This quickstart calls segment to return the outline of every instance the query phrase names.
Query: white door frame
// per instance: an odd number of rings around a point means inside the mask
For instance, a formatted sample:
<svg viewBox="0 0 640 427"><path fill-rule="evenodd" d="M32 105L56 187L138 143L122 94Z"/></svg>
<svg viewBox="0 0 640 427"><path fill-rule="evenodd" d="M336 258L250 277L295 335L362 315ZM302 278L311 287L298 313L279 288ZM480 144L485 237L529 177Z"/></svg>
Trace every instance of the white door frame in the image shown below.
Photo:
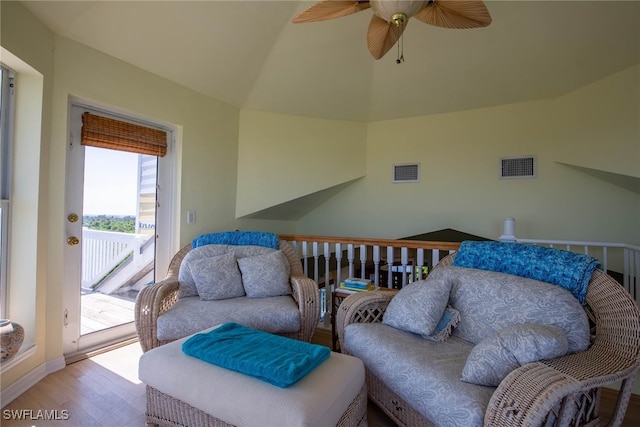
<svg viewBox="0 0 640 427"><path fill-rule="evenodd" d="M71 96L69 101L68 116L68 135L65 192L65 239L76 237L81 240L82 232L82 207L84 172L84 146L80 145L81 113L88 110L96 113L164 130L168 135L168 147L166 156L158 158L156 233L156 262L155 269L156 281L162 280L167 271L170 259L177 250L174 237L178 230L174 227L177 210L174 202L176 193L175 178L176 165L175 142L175 128L164 124L110 108L98 106ZM82 243L70 246L65 240L63 253L64 262L63 305L63 353L69 357L124 340L137 337L134 322L90 334L80 335L80 322L81 318L80 297ZM75 223L68 220L70 214L76 214L79 218Z"/></svg>

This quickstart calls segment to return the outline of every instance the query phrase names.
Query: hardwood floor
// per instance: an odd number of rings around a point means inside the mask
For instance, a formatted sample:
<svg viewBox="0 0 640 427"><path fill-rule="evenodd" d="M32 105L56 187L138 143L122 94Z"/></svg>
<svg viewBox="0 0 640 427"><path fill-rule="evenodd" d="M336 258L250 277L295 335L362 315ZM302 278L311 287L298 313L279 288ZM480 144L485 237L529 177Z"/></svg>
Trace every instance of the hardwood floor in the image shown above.
<svg viewBox="0 0 640 427"><path fill-rule="evenodd" d="M0 416L0 423L3 427L16 426L35 426L39 427L58 426L72 427L79 426L96 427L100 426L117 427L145 426L145 386L138 379L138 360L142 352L138 343L133 343L68 365L62 370L49 375L5 407ZM640 425L640 396L634 395L622 427L634 427ZM370 403L368 413L369 427L390 427L394 424L374 405ZM614 393L603 393L601 413L609 417L613 406ZM330 334L321 332L315 340L326 345L325 340L330 338ZM19 414L23 419L16 419Z"/></svg>
<svg viewBox="0 0 640 427"><path fill-rule="evenodd" d="M137 363L142 352L139 344L135 343L68 365L62 370L49 375L5 407L2 412L2 426L97 426L145 426L145 387L137 378ZM31 420L38 417L38 410L45 410L53 413L54 420ZM9 419L7 410L17 414L28 409L34 412L23 412L23 420Z"/></svg>

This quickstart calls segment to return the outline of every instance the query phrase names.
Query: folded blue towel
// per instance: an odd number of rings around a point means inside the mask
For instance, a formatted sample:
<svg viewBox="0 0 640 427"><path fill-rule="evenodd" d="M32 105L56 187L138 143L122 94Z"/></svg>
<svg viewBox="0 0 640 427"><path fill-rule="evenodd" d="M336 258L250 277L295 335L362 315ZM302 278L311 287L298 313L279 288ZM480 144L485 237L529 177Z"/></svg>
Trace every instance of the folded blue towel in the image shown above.
<svg viewBox="0 0 640 427"><path fill-rule="evenodd" d="M200 246L211 244L242 245L247 245L262 246L277 249L279 248L279 238L277 234L257 231L229 231L224 232L205 234L201 235L194 239L192 243L192 248L196 248Z"/></svg>
<svg viewBox="0 0 640 427"><path fill-rule="evenodd" d="M196 334L183 343L182 351L186 354L225 368L253 376L276 386L285 388L293 384L309 373L330 356L330 349L326 347L272 334L229 322L207 333Z"/></svg>
<svg viewBox="0 0 640 427"><path fill-rule="evenodd" d="M533 245L513 243L477 241L463 241L456 255L453 264L455 266L482 269L510 274L550 283L561 286L571 292L580 302L584 304L588 284L595 268L601 268L599 261L595 258L585 255L563 250Z"/></svg>

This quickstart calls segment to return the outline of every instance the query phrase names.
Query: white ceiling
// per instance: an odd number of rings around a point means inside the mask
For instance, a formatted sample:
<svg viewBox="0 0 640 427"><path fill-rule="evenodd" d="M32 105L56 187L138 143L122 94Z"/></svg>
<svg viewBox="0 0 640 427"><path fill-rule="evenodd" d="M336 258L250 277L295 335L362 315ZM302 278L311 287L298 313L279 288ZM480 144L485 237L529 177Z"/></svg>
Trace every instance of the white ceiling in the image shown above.
<svg viewBox="0 0 640 427"><path fill-rule="evenodd" d="M314 2L304 1L237 1L24 1L25 6L55 33L86 45L219 100L244 108L325 118L366 121L433 114L558 96L640 62L640 1L485 1L494 22L487 28L467 30L442 29L411 19L404 35L404 63L397 65L395 47L381 60L374 60L367 51L365 34L372 13L369 9L337 20L292 25L291 18Z"/></svg>

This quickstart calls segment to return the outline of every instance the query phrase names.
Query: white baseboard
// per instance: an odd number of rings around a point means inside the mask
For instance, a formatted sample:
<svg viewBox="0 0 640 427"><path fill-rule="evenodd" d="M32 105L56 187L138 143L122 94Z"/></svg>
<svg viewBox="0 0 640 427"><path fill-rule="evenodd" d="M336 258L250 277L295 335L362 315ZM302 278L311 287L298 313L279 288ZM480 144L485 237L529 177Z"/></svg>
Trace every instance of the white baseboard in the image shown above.
<svg viewBox="0 0 640 427"><path fill-rule="evenodd" d="M44 378L49 374L65 368L65 361L64 357L60 357L46 362L40 365L10 385L2 390L0 398L0 407L3 408Z"/></svg>

